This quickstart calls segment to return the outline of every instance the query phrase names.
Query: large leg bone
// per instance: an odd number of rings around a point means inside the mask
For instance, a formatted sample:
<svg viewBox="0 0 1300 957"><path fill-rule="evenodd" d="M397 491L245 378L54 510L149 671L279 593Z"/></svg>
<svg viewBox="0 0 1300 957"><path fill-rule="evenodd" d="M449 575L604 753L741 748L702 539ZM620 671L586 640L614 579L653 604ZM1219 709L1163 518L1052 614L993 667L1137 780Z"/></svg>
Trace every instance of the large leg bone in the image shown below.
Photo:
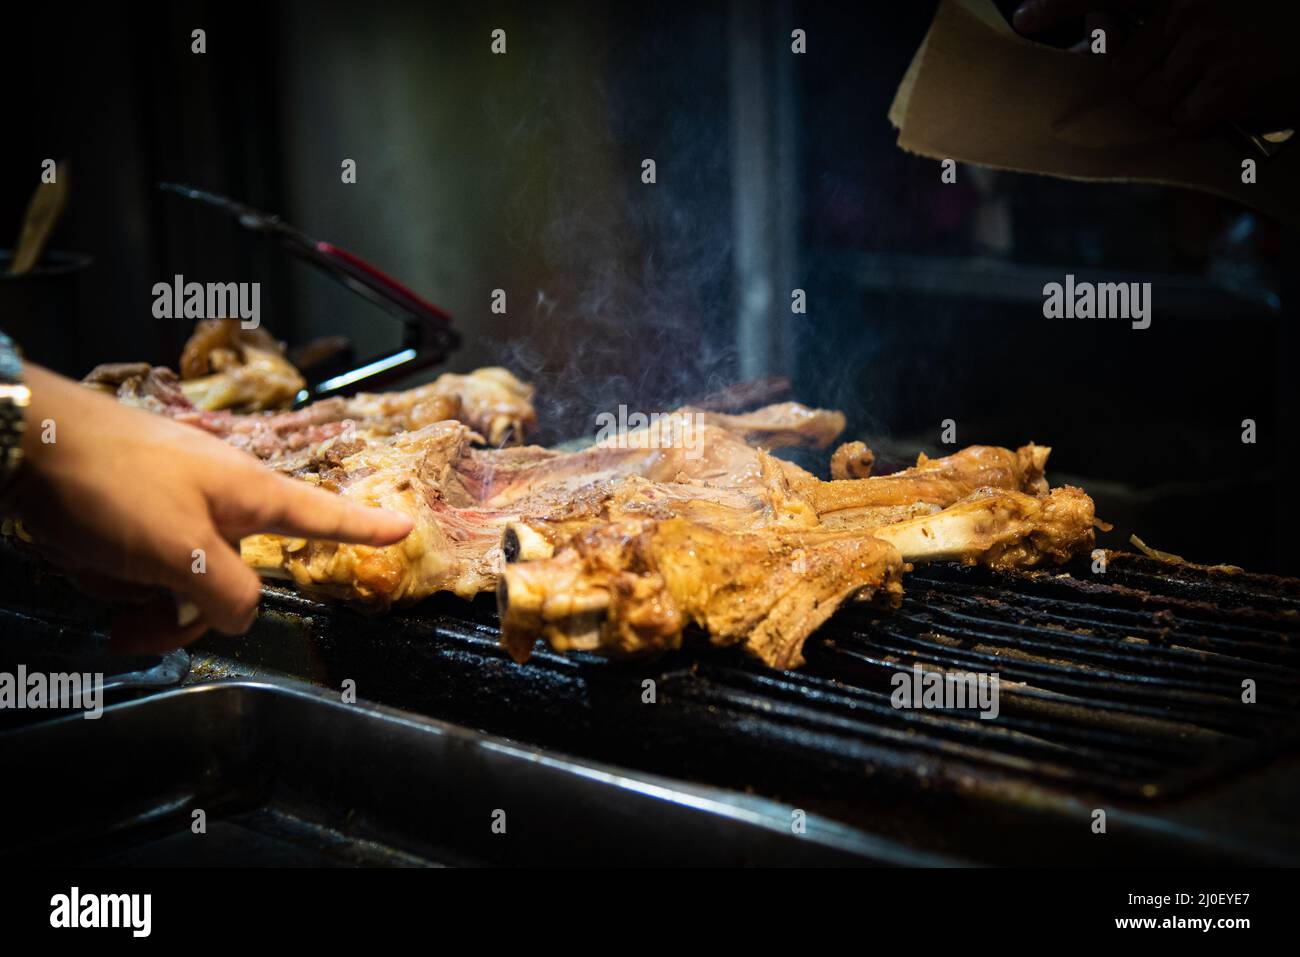
<svg viewBox="0 0 1300 957"><path fill-rule="evenodd" d="M1044 496L1032 496L1020 492L998 489L982 489L938 513L872 529L870 534L895 546L908 563L953 559L968 564L982 563L994 567L1029 568L1048 560L1059 563L1094 545L1094 503L1079 489L1063 485Z"/></svg>

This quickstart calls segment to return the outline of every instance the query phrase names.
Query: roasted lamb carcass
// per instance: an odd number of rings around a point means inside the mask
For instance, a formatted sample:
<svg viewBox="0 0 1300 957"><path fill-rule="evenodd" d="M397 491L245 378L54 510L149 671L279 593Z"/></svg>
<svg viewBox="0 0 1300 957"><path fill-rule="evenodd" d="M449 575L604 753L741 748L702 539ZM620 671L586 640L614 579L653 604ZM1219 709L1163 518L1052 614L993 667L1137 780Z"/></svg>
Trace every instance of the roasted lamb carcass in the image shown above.
<svg viewBox="0 0 1300 957"><path fill-rule="evenodd" d="M466 596L499 587L504 642L521 659L539 636L559 647L628 652L676 648L686 624L697 624L720 643L740 643L770 665L798 665L803 640L847 598L893 599L905 562L949 558L1023 567L1065 557L1092 542L1092 502L1076 490L1059 489L1047 496L1042 472L1049 450L1032 444L1016 451L977 446L890 476L827 483L743 441L753 434L755 418L703 417L685 410L573 454L529 448L475 449L468 429L448 422L352 448L329 443L301 476L359 500L409 513L416 528L405 542L382 549L262 536L244 540L245 559L266 573L291 577L304 587L381 606L414 601L439 590ZM824 445L836 416L788 404L760 415L773 440Z"/></svg>
<svg viewBox="0 0 1300 957"><path fill-rule="evenodd" d="M206 430L258 456L268 466L361 502L407 513L415 526L403 543L379 548L261 535L240 543L246 561L267 575L290 578L305 589L379 608L412 603L441 590L466 597L497 589L506 647L521 660L542 637L558 648L634 653L677 647L688 624L704 629L716 644L737 644L774 667L797 666L805 638L847 599L897 600L907 563L944 558L1015 568L1065 558L1092 542L1092 502L1077 489L1048 490L1043 472L1049 449L1031 445L1015 450L975 446L891 475L871 477L873 455L863 443L851 443L834 452L829 483L766 450L787 445L827 446L845 426L842 414L784 402L739 415L685 408L576 452L501 445L520 441L535 424L530 388L502 369L485 369L402 392L327 399L295 411L246 414L194 407L193 390L167 370L128 364L97 369L87 380L126 401ZM187 371L226 375L233 360L218 327L187 351Z"/></svg>

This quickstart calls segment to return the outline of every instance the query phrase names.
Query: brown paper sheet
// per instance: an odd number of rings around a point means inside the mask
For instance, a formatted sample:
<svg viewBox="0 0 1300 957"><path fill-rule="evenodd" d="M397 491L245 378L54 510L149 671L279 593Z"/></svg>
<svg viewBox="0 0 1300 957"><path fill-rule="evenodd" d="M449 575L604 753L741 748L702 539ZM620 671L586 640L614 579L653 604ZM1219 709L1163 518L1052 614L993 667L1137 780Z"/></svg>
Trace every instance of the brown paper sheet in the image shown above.
<svg viewBox="0 0 1300 957"><path fill-rule="evenodd" d="M1016 34L990 0L943 0L929 31L901 83L889 113L901 148L926 157L1079 180L1140 182L1193 188L1232 198L1292 225L1300 225L1300 144L1288 147L1270 159L1263 159L1225 135L1191 137L1137 109L1113 82L1103 55L1079 55L1037 44ZM1249 157L1257 161L1257 183L1242 183L1242 162Z"/></svg>

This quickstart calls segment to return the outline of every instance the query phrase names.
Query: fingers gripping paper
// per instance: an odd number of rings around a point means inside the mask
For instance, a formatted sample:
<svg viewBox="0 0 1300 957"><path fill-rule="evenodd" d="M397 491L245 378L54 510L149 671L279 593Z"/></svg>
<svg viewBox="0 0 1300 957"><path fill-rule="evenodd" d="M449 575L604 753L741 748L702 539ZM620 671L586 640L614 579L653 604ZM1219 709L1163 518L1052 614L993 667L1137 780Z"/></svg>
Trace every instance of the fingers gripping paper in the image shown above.
<svg viewBox="0 0 1300 957"><path fill-rule="evenodd" d="M1300 176L1300 150L1288 149L1259 165L1255 184L1242 182L1243 161L1253 156L1227 136L1189 135L1142 112L1116 83L1111 64L1101 55L1080 55L1041 45L1017 35L989 0L943 0L927 35L904 76L888 115L903 149L927 157L1080 180L1141 182L1192 188L1235 199L1292 224L1300 224L1296 185Z"/></svg>

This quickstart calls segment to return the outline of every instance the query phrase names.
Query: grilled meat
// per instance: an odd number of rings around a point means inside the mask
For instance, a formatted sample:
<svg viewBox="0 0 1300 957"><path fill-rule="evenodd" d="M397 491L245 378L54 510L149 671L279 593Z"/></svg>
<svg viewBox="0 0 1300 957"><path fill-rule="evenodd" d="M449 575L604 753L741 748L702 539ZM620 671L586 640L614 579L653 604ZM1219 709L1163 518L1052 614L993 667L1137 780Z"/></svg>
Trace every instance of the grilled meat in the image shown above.
<svg viewBox="0 0 1300 957"><path fill-rule="evenodd" d="M261 328L247 330L235 319L212 319L200 321L184 348L180 363L181 391L196 408L204 410L232 409L245 412L282 408L291 405L306 383L298 371L284 356L284 347Z"/></svg>
<svg viewBox="0 0 1300 957"><path fill-rule="evenodd" d="M264 573L291 577L301 585L381 605L410 602L442 590L468 597L494 587L503 559L503 532L513 525L533 554L549 554L558 543L595 524L627 518L689 517L719 527L756 528L768 525L815 527L817 519L809 507L792 495L787 469L795 468L749 446L721 425L701 425L693 412L664 416L647 429L615 437L577 453L558 453L539 448L475 449L473 433L457 422L444 422L353 446L343 434L320 446L297 475L365 503L387 507L411 515L416 527L404 542L383 549L263 536L243 540L244 558ZM803 406L792 410L782 441L817 441L824 432L824 420ZM800 481L816 481L800 469Z"/></svg>
<svg viewBox="0 0 1300 957"><path fill-rule="evenodd" d="M727 430L749 444L770 448L796 446L822 448L828 445L844 431L845 416L838 411L811 409L794 401L766 406L744 414L727 414L704 411L699 413L704 422ZM696 410L689 407L678 413L693 414Z"/></svg>
<svg viewBox="0 0 1300 957"><path fill-rule="evenodd" d="M369 440L451 419L461 421L494 446L522 443L537 424L532 401L534 389L502 367L481 368L467 375L443 374L431 383L404 391L358 394L349 398L327 398L297 411L274 411L290 406L307 384L283 355L283 347L263 329L244 330L236 319L199 321L180 359L180 374L144 363L117 363L98 366L83 380L86 385L115 394L119 401L153 411L209 431L284 471L295 472L314 456L313 448L348 432L348 442Z"/></svg>
<svg viewBox="0 0 1300 957"><path fill-rule="evenodd" d="M715 644L739 643L769 666L787 668L802 664L801 647L808 636L848 598L873 598L894 603L901 594L900 573L908 564L941 559L1027 569L1047 560L1060 562L1093 545L1094 503L1078 489L1063 486L1039 498L1016 490L984 488L935 513L896 521L898 505L862 512L857 525L748 532L674 519L600 524L577 534L551 558L507 564L497 590L503 641L516 660L524 660L539 636L559 650L579 649L625 653L676 648L686 624L702 626ZM513 525L506 538L519 532Z"/></svg>
<svg viewBox="0 0 1300 957"><path fill-rule="evenodd" d="M895 604L901 598L903 561L894 547L871 537L813 531L736 532L677 518L662 520L634 520L598 524L574 536L561 553L550 559L508 565L497 588L503 643L517 661L526 660L538 636L560 651L583 650L625 654L662 651L678 647L687 624L703 627L714 645L741 644L771 667L798 667L804 640L848 598L869 598Z"/></svg>
<svg viewBox="0 0 1300 957"><path fill-rule="evenodd" d="M321 444L346 434L351 440L369 441L446 420L458 420L496 445L519 443L536 427L536 414L531 401L534 390L503 368L482 368L465 375L445 373L429 384L403 391L328 398L294 411L243 414L225 410L204 410L191 402L184 383L170 370L141 363L99 365L83 380L87 385L115 394L119 400L206 430L255 455L274 468L292 473L301 469Z"/></svg>
<svg viewBox="0 0 1300 957"><path fill-rule="evenodd" d="M292 412L245 414L195 406L195 383L205 383L202 404L216 405L211 389L237 390L238 370L253 368L248 349L236 356L227 324L201 329L182 362L186 373L207 373L187 382L146 364L99 367L86 381L127 401L209 431L260 457L269 466L347 497L410 515L414 529L403 542L382 548L259 534L241 542L243 559L265 575L290 578L304 589L385 609L445 590L464 597L497 590L505 647L520 661L540 637L555 647L627 654L675 649L688 625L702 628L716 645L738 644L772 667L797 667L806 637L848 599L897 603L907 563L946 558L1012 568L1063 560L1093 542L1093 502L1076 488L1049 490L1043 472L1050 449L1030 444L1016 450L977 446L886 476L870 476L874 455L859 441L834 452L829 483L766 451L781 446L827 447L844 428L844 415L788 402L737 415L684 408L575 452L501 445L519 441L535 424L531 389L503 369L483 369L402 392L328 399Z"/></svg>
<svg viewBox="0 0 1300 957"><path fill-rule="evenodd" d="M520 443L536 428L537 420L532 401L535 390L502 367L484 367L465 375L445 373L429 384L400 392L362 393L345 400L345 417L368 423L397 422L403 429L415 429L446 419L455 419L467 425L494 447Z"/></svg>
<svg viewBox="0 0 1300 957"><path fill-rule="evenodd" d="M298 475L361 501L408 513L416 528L404 542L383 549L263 536L244 540L244 558L267 574L286 575L305 587L382 606L415 601L439 590L465 596L498 588L504 641L514 656L523 659L539 636L556 646L627 653L676 648L686 625L700 625L718 644L738 643L774 667L795 666L806 636L844 601L854 597L896 598L904 563L945 558L1021 568L1066 557L1092 543L1092 502L1075 488L1047 492L1043 472L1049 449L1031 445L1016 451L976 446L889 476L822 482L804 470L745 443L759 423L775 442L824 445L835 421L831 414L787 403L752 416L703 416L688 409L657 418L647 427L568 454L530 447L498 450L475 448L468 428L448 421L353 446L342 435L324 446Z"/></svg>
<svg viewBox="0 0 1300 957"><path fill-rule="evenodd" d="M1031 444L1014 451L998 447L971 446L944 458L932 459L922 454L916 466L890 475L859 480L839 479L817 484L808 489L808 498L820 515L851 509L926 503L942 506L950 505L980 488L1009 488L1040 496L1048 490L1043 471L1051 449Z"/></svg>

